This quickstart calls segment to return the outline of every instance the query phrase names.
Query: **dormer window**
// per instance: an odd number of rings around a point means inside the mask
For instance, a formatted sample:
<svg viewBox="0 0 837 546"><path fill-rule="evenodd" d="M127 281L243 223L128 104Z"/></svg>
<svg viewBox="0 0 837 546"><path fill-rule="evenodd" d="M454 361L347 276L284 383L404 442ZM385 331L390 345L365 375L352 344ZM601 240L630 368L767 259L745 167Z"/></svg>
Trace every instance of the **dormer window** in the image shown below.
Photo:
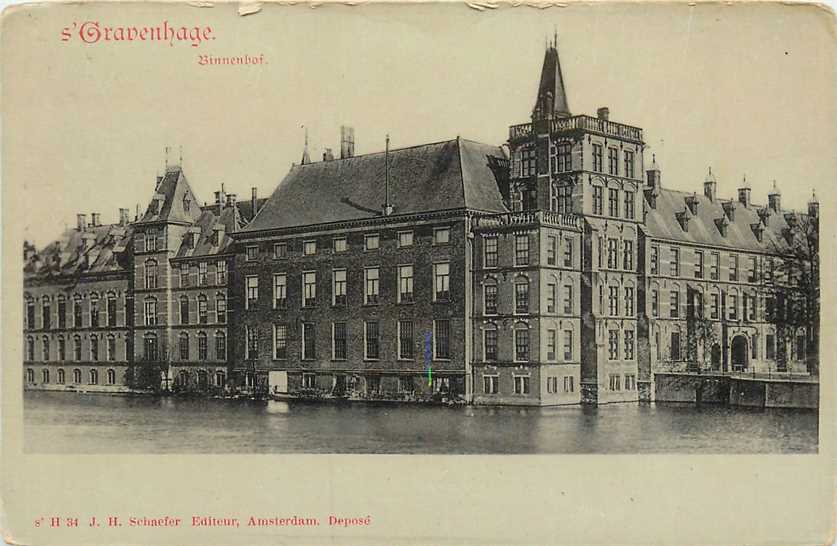
<svg viewBox="0 0 837 546"><path fill-rule="evenodd" d="M766 226L770 215L770 209L766 207L758 210L758 215L762 225Z"/></svg>
<svg viewBox="0 0 837 546"><path fill-rule="evenodd" d="M759 242L763 242L763 234L764 228L761 223L754 223L750 225L754 235Z"/></svg>
<svg viewBox="0 0 837 546"><path fill-rule="evenodd" d="M690 219L692 215L687 207L682 211L675 214L679 223L684 232L688 232L688 224Z"/></svg>
<svg viewBox="0 0 837 546"><path fill-rule="evenodd" d="M727 201L722 204L726 216L732 223L735 219L735 203L731 201Z"/></svg>
<svg viewBox="0 0 837 546"><path fill-rule="evenodd" d="M729 224L729 221L726 216L720 218L715 220L716 225L720 233L723 237L727 237L727 228Z"/></svg>
<svg viewBox="0 0 837 546"><path fill-rule="evenodd" d="M685 199L686 204L692 216L697 214L699 201L695 194L691 196L687 196Z"/></svg>
<svg viewBox="0 0 837 546"><path fill-rule="evenodd" d="M797 226L797 224L798 224L796 215L793 213L788 213L784 215L785 220L789 227L793 228Z"/></svg>
<svg viewBox="0 0 837 546"><path fill-rule="evenodd" d="M185 212L189 212L190 208L191 202L187 194L183 199L183 208Z"/></svg>

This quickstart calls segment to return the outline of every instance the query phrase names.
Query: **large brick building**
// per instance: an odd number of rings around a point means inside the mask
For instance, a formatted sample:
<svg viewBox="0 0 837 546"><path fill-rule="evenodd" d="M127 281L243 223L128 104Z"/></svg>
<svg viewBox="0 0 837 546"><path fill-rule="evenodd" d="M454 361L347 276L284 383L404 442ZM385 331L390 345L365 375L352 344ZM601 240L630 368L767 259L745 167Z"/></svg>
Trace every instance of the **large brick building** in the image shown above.
<svg viewBox="0 0 837 546"><path fill-rule="evenodd" d="M118 225L100 226L96 215L41 251L25 248L25 382L28 388L126 390L151 385L177 391L282 393L290 396L412 400L459 399L478 404L552 405L652 400L657 374L815 373L818 336L817 203L813 197L805 214L784 210L775 186L765 207L753 204L749 187L743 182L736 199L720 198L711 170L700 193L666 189L655 157L646 169L643 130L611 119L606 107L594 116L571 114L557 48L554 42L547 47L530 122L510 126L507 149L460 139L355 156L353 130L344 129L338 159L327 150L321 161L311 162L308 148L268 199L243 202L217 191L214 204L200 206L180 167L170 167L158 178L147 210L130 223L123 209Z"/></svg>

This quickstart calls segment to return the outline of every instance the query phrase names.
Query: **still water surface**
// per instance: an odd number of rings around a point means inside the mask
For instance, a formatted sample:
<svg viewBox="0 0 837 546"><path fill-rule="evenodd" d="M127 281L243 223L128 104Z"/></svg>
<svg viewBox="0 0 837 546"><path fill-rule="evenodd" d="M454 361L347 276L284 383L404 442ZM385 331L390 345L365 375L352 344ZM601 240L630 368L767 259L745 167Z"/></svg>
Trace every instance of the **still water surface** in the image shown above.
<svg viewBox="0 0 837 546"><path fill-rule="evenodd" d="M409 453L413 454L518 453L816 453L818 440L818 412L809 410L747 409L715 406L618 404L599 407L516 408L341 405L136 397L70 393L26 392L24 396L24 440L26 453Z"/></svg>

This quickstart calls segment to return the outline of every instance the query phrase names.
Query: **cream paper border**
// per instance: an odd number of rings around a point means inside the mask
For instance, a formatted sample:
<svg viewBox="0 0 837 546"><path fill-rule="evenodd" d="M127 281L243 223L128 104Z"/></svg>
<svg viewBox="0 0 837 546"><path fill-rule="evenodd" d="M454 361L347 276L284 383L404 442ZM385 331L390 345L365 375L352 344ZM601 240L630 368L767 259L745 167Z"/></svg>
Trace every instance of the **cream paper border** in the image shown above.
<svg viewBox="0 0 837 546"><path fill-rule="evenodd" d="M42 45L17 41L22 26L42 23L51 35L73 9L119 9L70 4L18 7L5 11L2 30L3 84L2 224L3 228L2 325L2 526L5 539L13 544L496 544L730 544L827 544L833 540L834 446L833 442L835 325L834 251L835 169L828 180L817 181L821 199L822 319L820 447L817 455L538 455L494 456L316 455L40 455L23 453L21 363L22 356L21 249L24 225L51 213L28 201L18 157L8 153L22 106L8 99L6 87L25 77L26 50ZM320 529L90 529L83 525L90 515L180 516L204 515L240 517L308 515L324 519L331 514L373 518L370 528ZM834 14L821 7L738 4L735 9L749 10L755 25L766 25L779 9L788 20L780 32L819 32L831 35L832 51L824 51L814 68L834 72ZM58 532L32 526L38 515L78 515L81 528ZM661 25L681 6L659 4L634 7ZM203 21L221 22L237 17L234 5L199 10ZM792 24L796 11L818 13L819 27L797 27ZM306 5L278 7L264 5L259 17L311 9ZM95 191L95 181L76 181L74 191ZM194 8L158 3L161 14ZM606 48L608 36L591 36L591 47ZM835 120L835 95L823 115ZM568 10L592 10L588 4L570 4ZM373 12L377 6L366 5L353 8ZM45 97L31 96L31 105L43 102ZM835 141L834 132L820 136ZM441 9L438 4L417 9Z"/></svg>

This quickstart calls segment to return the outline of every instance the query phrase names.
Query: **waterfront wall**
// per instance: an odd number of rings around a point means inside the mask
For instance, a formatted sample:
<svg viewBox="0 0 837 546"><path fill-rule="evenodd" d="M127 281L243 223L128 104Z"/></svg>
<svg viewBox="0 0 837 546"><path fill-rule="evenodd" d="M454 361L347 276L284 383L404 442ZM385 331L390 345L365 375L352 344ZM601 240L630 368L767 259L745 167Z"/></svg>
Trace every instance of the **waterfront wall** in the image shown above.
<svg viewBox="0 0 837 546"><path fill-rule="evenodd" d="M747 379L679 374L655 374L654 393L656 402L699 403L721 403L745 407L791 408L814 409L819 408L819 384L815 382L799 382L776 380Z"/></svg>

